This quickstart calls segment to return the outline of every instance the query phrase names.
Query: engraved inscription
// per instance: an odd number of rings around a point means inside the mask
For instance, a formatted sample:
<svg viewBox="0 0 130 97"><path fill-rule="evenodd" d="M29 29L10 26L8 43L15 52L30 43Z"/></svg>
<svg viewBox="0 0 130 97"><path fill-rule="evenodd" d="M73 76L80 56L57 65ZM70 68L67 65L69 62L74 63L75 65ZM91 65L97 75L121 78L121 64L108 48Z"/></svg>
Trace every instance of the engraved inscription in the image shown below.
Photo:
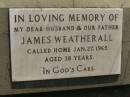
<svg viewBox="0 0 130 97"><path fill-rule="evenodd" d="M15 9L17 8L13 8L9 10L10 26L10 33L11 53L12 81L22 81L41 80L45 80L65 78L86 77L90 76L111 75L120 74L121 65L122 31L122 16L123 10L120 8L59 8L21 8Z"/></svg>

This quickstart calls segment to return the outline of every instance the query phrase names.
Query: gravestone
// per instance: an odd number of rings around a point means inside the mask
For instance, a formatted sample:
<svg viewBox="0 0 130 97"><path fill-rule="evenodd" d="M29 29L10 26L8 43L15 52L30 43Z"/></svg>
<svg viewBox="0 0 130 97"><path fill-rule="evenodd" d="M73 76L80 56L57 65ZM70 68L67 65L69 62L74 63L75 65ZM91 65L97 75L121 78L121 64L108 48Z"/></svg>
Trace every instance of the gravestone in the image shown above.
<svg viewBox="0 0 130 97"><path fill-rule="evenodd" d="M52 1L48 0L39 0L39 2L35 0L32 1L28 0L19 1L13 0L8 1L4 0L6 1L1 1L0 18L0 45L1 43L0 50L0 95L43 92L53 91L68 90L86 88L102 87L107 86L124 85L130 83L129 56L130 41L129 26L129 22L130 18L129 9L129 1L124 2L120 1L116 2L111 0L108 2L95 2L95 4L93 0L89 1L81 0L63 0L63 2L56 0ZM87 8L89 7L100 7L98 8ZM54 8L46 8L48 7L56 7ZM84 8L76 8L78 7L86 7ZM36 7L34 8L27 8L29 7ZM110 8L112 7L119 7L117 8ZM100 8L102 7L108 7L106 8Z"/></svg>

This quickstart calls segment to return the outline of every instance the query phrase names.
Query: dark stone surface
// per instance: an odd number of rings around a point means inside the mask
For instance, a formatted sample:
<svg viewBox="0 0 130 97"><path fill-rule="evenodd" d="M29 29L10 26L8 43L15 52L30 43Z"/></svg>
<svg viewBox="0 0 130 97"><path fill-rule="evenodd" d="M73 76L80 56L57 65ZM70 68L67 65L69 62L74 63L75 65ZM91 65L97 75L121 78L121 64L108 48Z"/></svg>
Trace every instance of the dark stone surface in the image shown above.
<svg viewBox="0 0 130 97"><path fill-rule="evenodd" d="M108 87L101 88L87 89L82 89L69 91L53 92L42 93L32 94L25 94L17 95L13 95L13 97L18 97L16 96L20 97L24 97L22 96L27 97L32 97L30 96L37 97L41 97L39 96L46 97L130 97L130 85L127 85L125 86Z"/></svg>

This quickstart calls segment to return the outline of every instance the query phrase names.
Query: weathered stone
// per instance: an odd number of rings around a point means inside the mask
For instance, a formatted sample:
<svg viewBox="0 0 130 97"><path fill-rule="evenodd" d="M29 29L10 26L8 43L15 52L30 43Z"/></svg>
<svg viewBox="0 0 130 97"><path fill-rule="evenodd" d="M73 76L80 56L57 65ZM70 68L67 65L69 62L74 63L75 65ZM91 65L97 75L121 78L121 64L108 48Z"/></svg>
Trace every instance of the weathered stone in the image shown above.
<svg viewBox="0 0 130 97"><path fill-rule="evenodd" d="M97 1L93 0L75 0L74 3L74 7L123 7L124 6L124 2L126 1L118 0L95 0Z"/></svg>
<svg viewBox="0 0 130 97"><path fill-rule="evenodd" d="M73 0L0 0L0 8L9 8L14 7L12 8L17 7L19 8L20 7L72 7L73 5Z"/></svg>
<svg viewBox="0 0 130 97"><path fill-rule="evenodd" d="M7 24L10 23L6 21L8 21L8 9L0 9L0 28L1 26L0 30L0 34L5 34L9 33L8 30L9 25Z"/></svg>

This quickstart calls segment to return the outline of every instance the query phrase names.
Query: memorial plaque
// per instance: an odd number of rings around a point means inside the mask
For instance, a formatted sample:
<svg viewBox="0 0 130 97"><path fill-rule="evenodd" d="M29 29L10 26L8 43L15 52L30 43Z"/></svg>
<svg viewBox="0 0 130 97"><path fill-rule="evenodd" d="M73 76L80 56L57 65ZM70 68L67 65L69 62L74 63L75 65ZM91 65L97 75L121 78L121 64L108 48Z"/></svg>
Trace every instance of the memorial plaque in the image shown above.
<svg viewBox="0 0 130 97"><path fill-rule="evenodd" d="M12 81L22 81L43 80L58 79L94 76L111 75L121 74L120 68L121 70L121 59L122 37L122 21L123 13L122 9L118 8L19 8L17 9L13 8L9 10L10 28L11 57Z"/></svg>

